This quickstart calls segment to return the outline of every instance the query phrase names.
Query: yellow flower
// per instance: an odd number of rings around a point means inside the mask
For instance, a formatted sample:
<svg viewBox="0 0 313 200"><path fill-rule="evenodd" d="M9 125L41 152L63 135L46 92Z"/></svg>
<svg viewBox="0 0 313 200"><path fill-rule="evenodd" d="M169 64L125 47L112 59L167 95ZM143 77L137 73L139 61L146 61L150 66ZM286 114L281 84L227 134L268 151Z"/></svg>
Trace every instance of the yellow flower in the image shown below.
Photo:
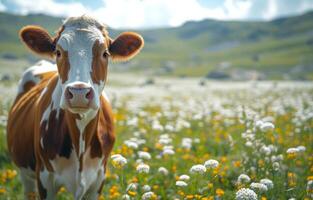
<svg viewBox="0 0 313 200"><path fill-rule="evenodd" d="M187 194L186 199L193 199L194 197L194 195L188 195Z"/></svg>
<svg viewBox="0 0 313 200"><path fill-rule="evenodd" d="M260 167L264 167L264 159L263 161L262 159L258 161L259 168Z"/></svg>
<svg viewBox="0 0 313 200"><path fill-rule="evenodd" d="M137 177L133 177L131 181L132 182L137 183L138 182L138 178Z"/></svg>
<svg viewBox="0 0 313 200"><path fill-rule="evenodd" d="M265 197L261 197L261 200L267 200L267 198Z"/></svg>
<svg viewBox="0 0 313 200"><path fill-rule="evenodd" d="M241 165L241 162L240 161L237 161L233 162L234 167L238 167L238 169Z"/></svg>
<svg viewBox="0 0 313 200"><path fill-rule="evenodd" d="M221 157L221 162L224 163L227 161L227 157L226 156L222 156L224 157Z"/></svg>
<svg viewBox="0 0 313 200"><path fill-rule="evenodd" d="M159 150L163 150L163 145L159 143L156 143L155 146L155 148Z"/></svg>
<svg viewBox="0 0 313 200"><path fill-rule="evenodd" d="M66 188L65 187L61 187L58 192L61 193L62 193L66 192Z"/></svg>
<svg viewBox="0 0 313 200"><path fill-rule="evenodd" d="M288 159L295 159L297 155L295 154L297 153L288 153L287 156Z"/></svg>
<svg viewBox="0 0 313 200"><path fill-rule="evenodd" d="M176 165L173 165L172 167L172 171L175 173L177 169Z"/></svg>
<svg viewBox="0 0 313 200"><path fill-rule="evenodd" d="M181 196L184 196L185 195L183 191L181 190L180 189L177 193Z"/></svg>
<svg viewBox="0 0 313 200"><path fill-rule="evenodd" d="M313 180L313 176L308 176L307 179L307 181Z"/></svg>
<svg viewBox="0 0 313 200"><path fill-rule="evenodd" d="M101 194L98 198L98 200L105 200L104 196L102 195Z"/></svg>
<svg viewBox="0 0 313 200"><path fill-rule="evenodd" d="M110 194L112 194L118 191L118 187L114 185L110 188L110 191L109 189Z"/></svg>
<svg viewBox="0 0 313 200"><path fill-rule="evenodd" d="M136 196L137 193L134 191L129 190L127 193L129 194L127 195L134 196L132 197Z"/></svg>
<svg viewBox="0 0 313 200"><path fill-rule="evenodd" d="M204 197L200 199L202 200L214 200L214 196L210 196L208 197Z"/></svg>
<svg viewBox="0 0 313 200"><path fill-rule="evenodd" d="M157 185L153 185L153 190L158 190L159 188L159 186Z"/></svg>
<svg viewBox="0 0 313 200"><path fill-rule="evenodd" d="M213 188L213 183L208 183L208 188L211 189Z"/></svg>
<svg viewBox="0 0 313 200"><path fill-rule="evenodd" d="M216 195L220 197L224 195L224 191L222 189L218 188L217 190L216 188Z"/></svg>
<svg viewBox="0 0 313 200"><path fill-rule="evenodd" d="M15 170L10 170L10 169L6 171L6 175L8 179L12 179L17 175L17 171Z"/></svg>
<svg viewBox="0 0 313 200"><path fill-rule="evenodd" d="M0 188L0 195L3 194L7 193L6 192L6 189L4 188Z"/></svg>

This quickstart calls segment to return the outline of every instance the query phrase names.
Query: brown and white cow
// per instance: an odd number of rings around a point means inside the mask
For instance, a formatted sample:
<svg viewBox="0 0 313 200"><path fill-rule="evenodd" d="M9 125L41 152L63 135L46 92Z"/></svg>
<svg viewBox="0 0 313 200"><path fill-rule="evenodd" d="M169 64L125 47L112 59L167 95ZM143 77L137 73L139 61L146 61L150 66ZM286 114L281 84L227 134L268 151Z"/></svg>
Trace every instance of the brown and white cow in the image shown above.
<svg viewBox="0 0 313 200"><path fill-rule="evenodd" d="M38 191L41 199L55 199L57 192L62 185L73 194L75 199L97 199L103 187L105 169L107 161L115 140L112 112L108 101L103 92L107 76L109 57L114 61L127 60L136 55L143 46L143 38L138 34L131 32L124 32L114 40L110 38L104 26L96 20L86 16L67 19L55 37L51 37L44 28L36 26L26 26L20 32L20 37L29 49L39 55L51 58L56 60L56 65L43 60L27 70L19 83L18 94L11 109L9 114L7 130L8 148L11 156L16 165L20 168L22 181L25 193L25 200L31 194Z"/></svg>

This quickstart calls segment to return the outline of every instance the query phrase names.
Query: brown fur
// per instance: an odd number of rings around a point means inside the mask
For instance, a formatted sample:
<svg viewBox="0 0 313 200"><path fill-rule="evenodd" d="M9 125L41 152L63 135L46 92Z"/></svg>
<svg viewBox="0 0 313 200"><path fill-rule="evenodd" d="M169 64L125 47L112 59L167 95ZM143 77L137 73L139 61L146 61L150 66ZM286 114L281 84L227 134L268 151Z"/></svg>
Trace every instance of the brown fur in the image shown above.
<svg viewBox="0 0 313 200"><path fill-rule="evenodd" d="M37 101L42 90L43 90L49 79L50 78L45 78L37 85L33 87L28 91L19 95L16 99L14 104L11 109L9 113L7 129L8 135L7 133L8 148L13 160L17 166L26 168L29 167L32 169L35 169L35 165L34 142L33 140L34 136L34 127L35 109Z"/></svg>
<svg viewBox="0 0 313 200"><path fill-rule="evenodd" d="M56 49L60 51L61 55L61 56L56 58L56 61L58 69L59 74L63 84L65 82L68 80L68 74L70 69L70 65L69 61L68 52L64 50L63 50L61 46L57 46L57 48Z"/></svg>
<svg viewBox="0 0 313 200"><path fill-rule="evenodd" d="M113 61L126 61L137 55L144 45L144 41L142 37L138 34L133 32L124 32L115 39L111 44L109 50Z"/></svg>
<svg viewBox="0 0 313 200"><path fill-rule="evenodd" d="M49 58L53 58L53 53L55 49L54 41L47 31L43 28L38 26L33 26L29 25L31 26L26 26L21 29L20 33L20 37L23 42L29 47L29 49L39 55L43 55Z"/></svg>
<svg viewBox="0 0 313 200"><path fill-rule="evenodd" d="M93 58L92 59L92 68L91 77L94 83L100 84L100 81L106 81L107 74L108 60L108 54L105 58L103 55L107 48L106 44L102 44L98 41L100 40L96 40L92 49Z"/></svg>

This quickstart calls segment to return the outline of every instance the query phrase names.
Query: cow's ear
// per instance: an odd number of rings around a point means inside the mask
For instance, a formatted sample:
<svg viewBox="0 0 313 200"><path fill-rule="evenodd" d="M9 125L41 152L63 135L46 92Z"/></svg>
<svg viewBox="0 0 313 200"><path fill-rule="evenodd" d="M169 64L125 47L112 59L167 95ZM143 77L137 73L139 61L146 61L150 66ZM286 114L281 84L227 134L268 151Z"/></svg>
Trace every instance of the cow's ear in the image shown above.
<svg viewBox="0 0 313 200"><path fill-rule="evenodd" d="M55 44L53 39L45 29L41 27L37 26L24 26L20 31L20 36L21 40L25 43L27 47L35 53L41 56L44 56L49 58L53 58L54 56Z"/></svg>
<svg viewBox="0 0 313 200"><path fill-rule="evenodd" d="M109 49L109 51L113 61L126 61L137 55L144 45L144 41L141 35L138 34L133 32L125 32L121 34L114 40L113 41L112 40Z"/></svg>

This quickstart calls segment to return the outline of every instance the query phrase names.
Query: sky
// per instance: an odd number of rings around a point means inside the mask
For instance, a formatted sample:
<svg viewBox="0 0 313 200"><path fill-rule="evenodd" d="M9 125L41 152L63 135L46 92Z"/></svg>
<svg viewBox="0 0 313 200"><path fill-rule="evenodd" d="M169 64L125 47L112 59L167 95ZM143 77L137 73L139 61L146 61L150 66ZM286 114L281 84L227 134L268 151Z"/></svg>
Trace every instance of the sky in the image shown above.
<svg viewBox="0 0 313 200"><path fill-rule="evenodd" d="M113 28L147 28L177 26L181 25L187 21L193 20L195 21L210 18L210 19L225 20L270 20L278 17L301 14L313 9L313 0L0 0L0 11L21 14L23 15L31 13L41 13L54 16L59 16L63 17L76 16L86 14L93 16Z"/></svg>

